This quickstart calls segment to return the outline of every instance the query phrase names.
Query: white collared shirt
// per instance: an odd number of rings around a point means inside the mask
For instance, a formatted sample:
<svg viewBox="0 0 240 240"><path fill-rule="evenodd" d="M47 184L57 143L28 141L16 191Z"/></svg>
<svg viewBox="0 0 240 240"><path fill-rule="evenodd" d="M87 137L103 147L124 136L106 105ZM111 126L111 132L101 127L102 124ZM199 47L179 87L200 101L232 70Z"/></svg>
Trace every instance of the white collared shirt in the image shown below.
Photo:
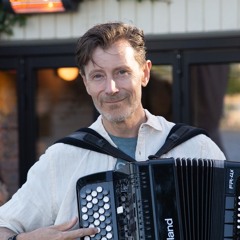
<svg viewBox="0 0 240 240"><path fill-rule="evenodd" d="M79 178L93 173L110 170L114 169L116 159L110 156L64 144L58 143L49 147L45 153L40 158L29 171L27 181L7 203L0 208L0 227L5 227L11 229L16 232L27 232L45 226L63 223L78 215L76 193L76 183ZM150 114L146 109L147 122L141 125L139 131L135 157L137 161L143 161L147 160L148 156L154 154L163 144L170 130L174 124L165 120L164 118ZM225 156L215 144L208 138L204 135L199 135L178 146L162 157L187 158L203 158L224 160ZM114 145L114 144L102 125L101 116L90 127L94 129Z"/></svg>

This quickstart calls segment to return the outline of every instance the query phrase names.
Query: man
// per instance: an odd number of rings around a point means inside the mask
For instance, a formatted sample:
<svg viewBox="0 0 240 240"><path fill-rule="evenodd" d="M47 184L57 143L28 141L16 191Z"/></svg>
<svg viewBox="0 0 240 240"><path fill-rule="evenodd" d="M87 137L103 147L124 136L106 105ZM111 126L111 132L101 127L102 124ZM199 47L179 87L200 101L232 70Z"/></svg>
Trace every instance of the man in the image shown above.
<svg viewBox="0 0 240 240"><path fill-rule="evenodd" d="M164 142L168 133L174 124L159 116L154 116L147 111L143 109L141 101L142 87L146 86L149 80L151 67L151 61L145 59L145 46L143 32L134 26L120 23L109 23L95 26L82 36L77 45L76 58L87 92L92 98L95 106L101 115L90 127L98 132L110 142L132 156L138 161L145 161L148 156L156 152ZM27 181L11 200L0 209L0 239L35 240L39 239L44 240L71 239L96 233L97 229L78 229L77 222L77 203L75 190L76 182L80 177L97 172L115 169L116 159L110 156L64 144L59 143L51 146L35 165L29 171ZM225 159L224 155L214 143L204 135L199 135L184 143L168 153L164 157L193 157L216 159ZM14 238L10 237L19 234Z"/></svg>

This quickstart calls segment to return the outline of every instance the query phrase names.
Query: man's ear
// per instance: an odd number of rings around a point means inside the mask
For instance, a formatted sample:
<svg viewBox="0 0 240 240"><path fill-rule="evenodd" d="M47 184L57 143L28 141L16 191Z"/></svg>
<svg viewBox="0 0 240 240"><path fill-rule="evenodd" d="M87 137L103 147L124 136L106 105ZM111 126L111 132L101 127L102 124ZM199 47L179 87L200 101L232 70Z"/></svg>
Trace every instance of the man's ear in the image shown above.
<svg viewBox="0 0 240 240"><path fill-rule="evenodd" d="M142 84L143 87L147 86L148 83L150 78L150 73L152 66L152 64L150 60L146 60L146 62L143 67L144 77L143 75Z"/></svg>

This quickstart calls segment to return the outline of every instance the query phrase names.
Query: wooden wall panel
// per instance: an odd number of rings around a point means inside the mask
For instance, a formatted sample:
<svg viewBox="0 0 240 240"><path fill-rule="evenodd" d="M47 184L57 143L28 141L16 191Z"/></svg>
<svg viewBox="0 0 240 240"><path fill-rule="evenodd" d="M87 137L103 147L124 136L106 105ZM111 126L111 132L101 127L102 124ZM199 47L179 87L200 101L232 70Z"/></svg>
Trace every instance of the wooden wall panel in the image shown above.
<svg viewBox="0 0 240 240"><path fill-rule="evenodd" d="M171 4L169 5L170 9L170 32L178 33L179 32L186 32L186 18L187 20L186 11L186 1L188 0L176 0Z"/></svg>
<svg viewBox="0 0 240 240"><path fill-rule="evenodd" d="M89 4L79 4L78 8L78 12L74 13L72 13L72 33L73 34L72 37L79 37L82 33L86 32L85 31L88 27L88 22L87 20L88 18Z"/></svg>
<svg viewBox="0 0 240 240"><path fill-rule="evenodd" d="M28 24L27 27L20 27L17 25L16 24L13 28L13 35L11 36L5 36L5 39L12 40L20 40L25 39L25 33L27 28L29 28ZM31 36L30 40L32 38ZM1 40L1 36L0 38Z"/></svg>
<svg viewBox="0 0 240 240"><path fill-rule="evenodd" d="M28 19L28 26L29 27L25 28L25 33L24 33L26 38L36 38L36 39L40 38L40 17L37 15L32 15L34 16L30 16L32 17Z"/></svg>
<svg viewBox="0 0 240 240"><path fill-rule="evenodd" d="M239 13L239 0L230 0L232 1L226 0L222 0L222 3L220 11L221 27L222 30L230 30L237 29L239 25L238 23Z"/></svg>
<svg viewBox="0 0 240 240"><path fill-rule="evenodd" d="M103 7L104 9L103 3L105 3L101 0L96 1L92 0L88 1L86 1L81 4L87 3L88 5L89 3L89 8L87 20L88 22L88 26L92 26L97 24L103 22Z"/></svg>
<svg viewBox="0 0 240 240"><path fill-rule="evenodd" d="M187 32L196 32L203 31L203 25L204 21L203 16L203 1L195 0L188 0L187 5L187 10L186 14L187 18L186 21L187 27L186 25Z"/></svg>
<svg viewBox="0 0 240 240"><path fill-rule="evenodd" d="M141 2L136 4L136 20L135 22L140 28L145 29L145 34L151 34L152 32L152 25L153 27L152 18L152 3L149 1L143 1Z"/></svg>
<svg viewBox="0 0 240 240"><path fill-rule="evenodd" d="M119 4L119 19L112 19L114 20L118 20L129 23L133 23L136 24L136 1L131 1L122 0Z"/></svg>
<svg viewBox="0 0 240 240"><path fill-rule="evenodd" d="M119 6L120 2L119 1L115 1L103 0L103 22L108 22L119 19L119 15L120 11L119 10Z"/></svg>
<svg viewBox="0 0 240 240"><path fill-rule="evenodd" d="M72 17L71 15L63 14L58 14L56 18L55 24L56 34L56 38L68 38L68 36L72 36L72 27L73 29Z"/></svg>
<svg viewBox="0 0 240 240"><path fill-rule="evenodd" d="M152 12L152 32L153 34L166 33L170 32L170 17L169 4L164 3L164 2L157 1L153 3Z"/></svg>
<svg viewBox="0 0 240 240"><path fill-rule="evenodd" d="M47 14L43 17L39 17L39 23L40 27L39 32L40 39L49 39L56 38L56 29L55 24L57 16L52 14Z"/></svg>
<svg viewBox="0 0 240 240"><path fill-rule="evenodd" d="M219 0L210 0L212 1L206 0L201 0L204 1L204 30L207 31L212 31L219 30L221 29L220 18L220 5L221 1Z"/></svg>

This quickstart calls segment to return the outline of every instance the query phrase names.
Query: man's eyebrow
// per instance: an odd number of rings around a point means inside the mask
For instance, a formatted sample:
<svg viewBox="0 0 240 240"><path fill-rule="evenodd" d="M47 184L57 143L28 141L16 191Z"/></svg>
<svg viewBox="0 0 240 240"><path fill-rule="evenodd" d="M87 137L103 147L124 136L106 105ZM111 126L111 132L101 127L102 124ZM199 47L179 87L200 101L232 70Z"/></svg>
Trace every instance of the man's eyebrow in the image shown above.
<svg viewBox="0 0 240 240"><path fill-rule="evenodd" d="M100 68L96 69L94 69L90 71L88 75L91 75L97 72L104 72L104 70Z"/></svg>
<svg viewBox="0 0 240 240"><path fill-rule="evenodd" d="M128 69L129 70L131 68L125 65L120 65L122 66L119 66L113 69L115 72L115 70L124 69Z"/></svg>

